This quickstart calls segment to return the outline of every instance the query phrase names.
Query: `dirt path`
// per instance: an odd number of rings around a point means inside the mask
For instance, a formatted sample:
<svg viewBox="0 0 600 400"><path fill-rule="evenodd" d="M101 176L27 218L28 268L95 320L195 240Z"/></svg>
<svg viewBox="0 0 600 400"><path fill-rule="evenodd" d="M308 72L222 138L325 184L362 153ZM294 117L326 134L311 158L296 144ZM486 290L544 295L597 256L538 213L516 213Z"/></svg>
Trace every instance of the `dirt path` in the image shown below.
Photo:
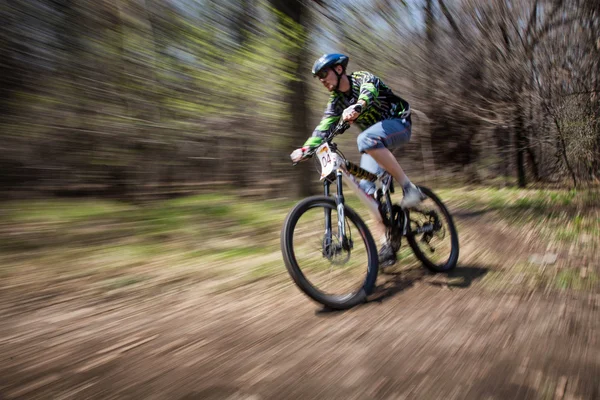
<svg viewBox="0 0 600 400"><path fill-rule="evenodd" d="M450 276L428 275L421 269L403 269L382 277L371 302L346 312L323 312L290 284L272 278L222 294L206 296L200 286L163 294L98 301L66 293L28 304L11 302L9 293L3 293L0 317L0 399L279 399L600 399L600 294L550 293L490 289L481 282L487 274L498 274L536 251L546 251L545 244L530 235L511 228L482 213L456 211L461 228L462 253L460 267Z"/></svg>

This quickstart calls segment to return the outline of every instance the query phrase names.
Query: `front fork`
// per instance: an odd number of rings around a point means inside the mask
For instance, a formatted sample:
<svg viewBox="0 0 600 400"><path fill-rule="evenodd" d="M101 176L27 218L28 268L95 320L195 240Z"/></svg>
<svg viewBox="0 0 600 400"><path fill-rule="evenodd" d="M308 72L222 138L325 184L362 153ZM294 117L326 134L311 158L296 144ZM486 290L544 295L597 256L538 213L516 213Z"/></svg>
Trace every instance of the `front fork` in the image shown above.
<svg viewBox="0 0 600 400"><path fill-rule="evenodd" d="M331 219L331 209L324 207L325 227L325 233L323 243L323 255L328 257L328 251L329 253L333 242L332 236ZM329 197L330 193L330 183L326 178L324 181L324 192L325 196Z"/></svg>
<svg viewBox="0 0 600 400"><path fill-rule="evenodd" d="M345 228L345 214L342 177L342 173L339 169L336 174L337 192L335 196L336 205L338 216L338 232L342 247L345 250L350 250L352 246L351 241L347 239ZM327 248L333 243L332 237L331 214L331 209L325 208L325 238L324 243ZM326 179L324 182L324 193L328 198L330 195L330 182Z"/></svg>

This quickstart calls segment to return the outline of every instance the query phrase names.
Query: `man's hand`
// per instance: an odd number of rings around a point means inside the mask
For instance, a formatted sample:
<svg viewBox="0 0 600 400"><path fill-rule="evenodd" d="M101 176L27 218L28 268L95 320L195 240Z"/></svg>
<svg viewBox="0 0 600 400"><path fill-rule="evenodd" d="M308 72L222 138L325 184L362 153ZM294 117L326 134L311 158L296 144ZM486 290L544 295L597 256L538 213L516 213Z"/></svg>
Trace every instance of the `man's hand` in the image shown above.
<svg viewBox="0 0 600 400"><path fill-rule="evenodd" d="M290 155L291 160L295 163L299 162L304 160L307 152L321 145L324 140L320 137L315 136L309 138L304 144L301 148L294 150Z"/></svg>
<svg viewBox="0 0 600 400"><path fill-rule="evenodd" d="M356 104L349 107L344 110L342 115L342 119L350 124L352 124L357 117L358 119L358 117L362 111L362 104Z"/></svg>
<svg viewBox="0 0 600 400"><path fill-rule="evenodd" d="M303 147L293 151L290 155L292 162L297 163L303 160L304 154L307 148Z"/></svg>

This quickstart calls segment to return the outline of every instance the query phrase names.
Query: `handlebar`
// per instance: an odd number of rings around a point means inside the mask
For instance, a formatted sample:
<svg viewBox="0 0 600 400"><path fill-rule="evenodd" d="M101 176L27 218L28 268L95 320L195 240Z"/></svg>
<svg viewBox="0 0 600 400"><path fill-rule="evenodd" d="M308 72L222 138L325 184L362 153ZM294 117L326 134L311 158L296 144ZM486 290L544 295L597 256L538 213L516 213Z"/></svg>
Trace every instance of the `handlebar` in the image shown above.
<svg viewBox="0 0 600 400"><path fill-rule="evenodd" d="M327 137L323 138L324 142L328 142L333 139L336 135L344 133L350 126L350 124L342 119L340 119L340 121Z"/></svg>
<svg viewBox="0 0 600 400"><path fill-rule="evenodd" d="M340 119L340 121L326 137L323 137L323 142L329 142L336 136L345 132L350 126L350 124L342 119ZM305 153L305 157L308 158L313 156L318 147L314 147L316 148L310 150Z"/></svg>
<svg viewBox="0 0 600 400"><path fill-rule="evenodd" d="M336 136L345 132L350 127L349 123L340 118L340 120L330 133L325 137L323 137L323 142L329 142ZM314 147L316 148L311 149L305 153L304 158L309 158L313 156L318 147ZM297 162L294 162L293 165L297 165Z"/></svg>

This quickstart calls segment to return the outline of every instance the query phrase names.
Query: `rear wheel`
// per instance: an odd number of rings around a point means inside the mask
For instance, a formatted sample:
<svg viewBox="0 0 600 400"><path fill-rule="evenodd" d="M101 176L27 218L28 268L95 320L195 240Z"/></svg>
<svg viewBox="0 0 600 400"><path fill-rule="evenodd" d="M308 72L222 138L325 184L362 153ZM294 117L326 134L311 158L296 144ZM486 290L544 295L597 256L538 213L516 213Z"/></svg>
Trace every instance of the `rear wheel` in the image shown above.
<svg viewBox="0 0 600 400"><path fill-rule="evenodd" d="M450 213L442 202L429 188L419 187L422 193L426 196L425 200L416 207L407 211L409 218L409 225L407 235L407 241L417 257L425 267L434 272L441 272L448 271L456 267L459 254L459 244L458 235Z"/></svg>
<svg viewBox="0 0 600 400"><path fill-rule="evenodd" d="M347 241L343 242L338 227L338 214L335 201L331 198L323 196L314 196L301 201L289 213L284 223L281 236L281 247L287 270L299 288L312 299L328 307L336 309L346 309L365 301L366 297L372 292L378 272L378 262L376 245L366 225L350 207L344 206L345 219L344 223ZM326 230L325 218L327 214L330 218L331 231Z"/></svg>

